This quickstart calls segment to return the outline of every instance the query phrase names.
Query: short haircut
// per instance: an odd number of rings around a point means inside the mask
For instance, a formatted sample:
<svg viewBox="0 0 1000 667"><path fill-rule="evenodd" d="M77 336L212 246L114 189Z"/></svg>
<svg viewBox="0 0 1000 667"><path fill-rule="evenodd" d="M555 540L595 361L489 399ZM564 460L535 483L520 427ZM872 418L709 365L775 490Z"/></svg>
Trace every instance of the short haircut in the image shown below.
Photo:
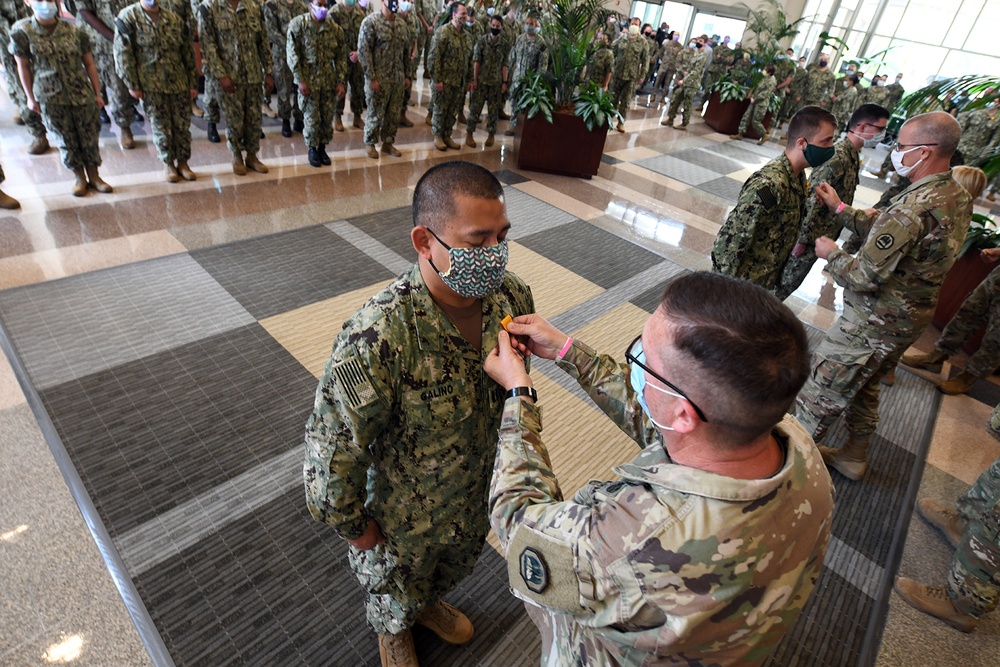
<svg viewBox="0 0 1000 667"><path fill-rule="evenodd" d="M890 117L890 112L882 106L876 104L866 103L857 108L850 118L847 126L849 130L855 127L861 123L871 123L878 120L888 120Z"/></svg>
<svg viewBox="0 0 1000 667"><path fill-rule="evenodd" d="M943 111L934 111L914 116L905 122L900 129L900 133L907 127L914 128L910 131L915 137L907 143L927 145L928 144L938 144L934 146L928 146L932 151L944 158L950 159L957 148L961 135L961 127L956 119L948 113Z"/></svg>
<svg viewBox="0 0 1000 667"><path fill-rule="evenodd" d="M848 81L849 79L856 87L860 82L860 77L856 74L852 75L847 76Z"/></svg>
<svg viewBox="0 0 1000 667"><path fill-rule="evenodd" d="M787 145L793 145L799 138L814 136L823 124L829 124L835 128L838 124L835 116L830 112L818 106L809 105L800 109L791 119L787 135Z"/></svg>
<svg viewBox="0 0 1000 667"><path fill-rule="evenodd" d="M988 183L987 177L983 170L977 167L967 166L957 166L952 169L952 175L953 179L969 192L974 200L978 199L982 194Z"/></svg>
<svg viewBox="0 0 1000 667"><path fill-rule="evenodd" d="M774 74L776 70L776 66L772 63L767 65L764 69L765 73L770 74Z"/></svg>
<svg viewBox="0 0 1000 667"><path fill-rule="evenodd" d="M495 176L482 166L470 162L457 160L441 163L431 168L420 178L415 188L412 206L413 222L414 226L422 225L439 232L456 213L455 200L456 195L464 195L487 200L504 200L503 186Z"/></svg>
<svg viewBox="0 0 1000 667"><path fill-rule="evenodd" d="M790 407L808 377L810 356L804 327L789 308L766 290L749 281L709 272L694 272L675 279L665 289L657 316L666 318L672 341L675 362L670 369L678 384L694 398L705 412L712 439L722 446L737 448L770 431Z"/></svg>
<svg viewBox="0 0 1000 667"><path fill-rule="evenodd" d="M504 26L504 21L502 17L498 14L495 14L491 17L490 22L496 21L500 23L502 28L503 24Z"/></svg>
<svg viewBox="0 0 1000 667"><path fill-rule="evenodd" d="M458 10L459 6L465 7L465 3L460 1L455 1L450 7L450 18L454 18Z"/></svg>

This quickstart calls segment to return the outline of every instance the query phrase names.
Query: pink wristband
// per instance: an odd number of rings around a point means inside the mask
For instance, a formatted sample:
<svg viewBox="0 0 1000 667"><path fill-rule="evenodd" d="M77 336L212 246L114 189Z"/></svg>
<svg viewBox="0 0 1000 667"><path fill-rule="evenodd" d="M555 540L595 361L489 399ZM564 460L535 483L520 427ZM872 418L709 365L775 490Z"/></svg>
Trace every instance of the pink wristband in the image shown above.
<svg viewBox="0 0 1000 667"><path fill-rule="evenodd" d="M835 212L835 214L841 214L844 209L846 205L842 202L838 205L838 206Z"/></svg>
<svg viewBox="0 0 1000 667"><path fill-rule="evenodd" d="M557 356L557 359L561 360L568 352L571 347L573 342L573 338L569 337Z"/></svg>

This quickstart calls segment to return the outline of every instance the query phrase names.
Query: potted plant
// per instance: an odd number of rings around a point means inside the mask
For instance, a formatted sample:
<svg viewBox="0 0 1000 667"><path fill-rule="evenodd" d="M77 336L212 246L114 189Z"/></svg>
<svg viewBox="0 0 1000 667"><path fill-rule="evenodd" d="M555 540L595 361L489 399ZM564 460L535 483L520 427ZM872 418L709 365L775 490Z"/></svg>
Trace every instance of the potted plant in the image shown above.
<svg viewBox="0 0 1000 667"><path fill-rule="evenodd" d="M542 34L547 37L549 58L548 71L536 73L529 71L521 85L521 95L513 112L521 116L515 129L514 146L518 168L545 171L589 178L598 173L608 132L620 119L609 94L594 84L581 84L583 70L594 49L594 33L608 15L600 0L553 0L541 18Z"/></svg>

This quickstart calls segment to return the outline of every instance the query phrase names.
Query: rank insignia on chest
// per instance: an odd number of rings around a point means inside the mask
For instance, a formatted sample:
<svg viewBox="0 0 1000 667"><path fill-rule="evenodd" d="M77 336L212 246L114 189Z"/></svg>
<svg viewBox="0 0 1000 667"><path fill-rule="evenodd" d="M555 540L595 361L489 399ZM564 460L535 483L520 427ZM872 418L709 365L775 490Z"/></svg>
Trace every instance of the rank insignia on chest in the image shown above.
<svg viewBox="0 0 1000 667"><path fill-rule="evenodd" d="M876 239L875 242L876 247L881 250L886 250L892 247L894 243L894 237L890 234L880 234Z"/></svg>
<svg viewBox="0 0 1000 667"><path fill-rule="evenodd" d="M549 575L547 566L541 554L532 548L528 547L521 552L519 559L519 571L521 577L528 589L535 593L542 593L547 587L549 583Z"/></svg>

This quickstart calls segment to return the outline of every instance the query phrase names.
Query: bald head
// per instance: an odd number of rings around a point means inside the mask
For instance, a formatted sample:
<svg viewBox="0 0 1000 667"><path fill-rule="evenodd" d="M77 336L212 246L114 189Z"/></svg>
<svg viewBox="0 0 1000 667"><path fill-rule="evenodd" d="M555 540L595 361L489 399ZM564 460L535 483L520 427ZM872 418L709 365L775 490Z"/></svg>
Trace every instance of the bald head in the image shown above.
<svg viewBox="0 0 1000 667"><path fill-rule="evenodd" d="M950 160L958 145L961 135L961 128L957 120L948 113L941 111L936 111L915 116L904 123L900 131L900 142L911 145L918 144L928 145L936 156L944 160ZM905 131L906 141L901 140Z"/></svg>

